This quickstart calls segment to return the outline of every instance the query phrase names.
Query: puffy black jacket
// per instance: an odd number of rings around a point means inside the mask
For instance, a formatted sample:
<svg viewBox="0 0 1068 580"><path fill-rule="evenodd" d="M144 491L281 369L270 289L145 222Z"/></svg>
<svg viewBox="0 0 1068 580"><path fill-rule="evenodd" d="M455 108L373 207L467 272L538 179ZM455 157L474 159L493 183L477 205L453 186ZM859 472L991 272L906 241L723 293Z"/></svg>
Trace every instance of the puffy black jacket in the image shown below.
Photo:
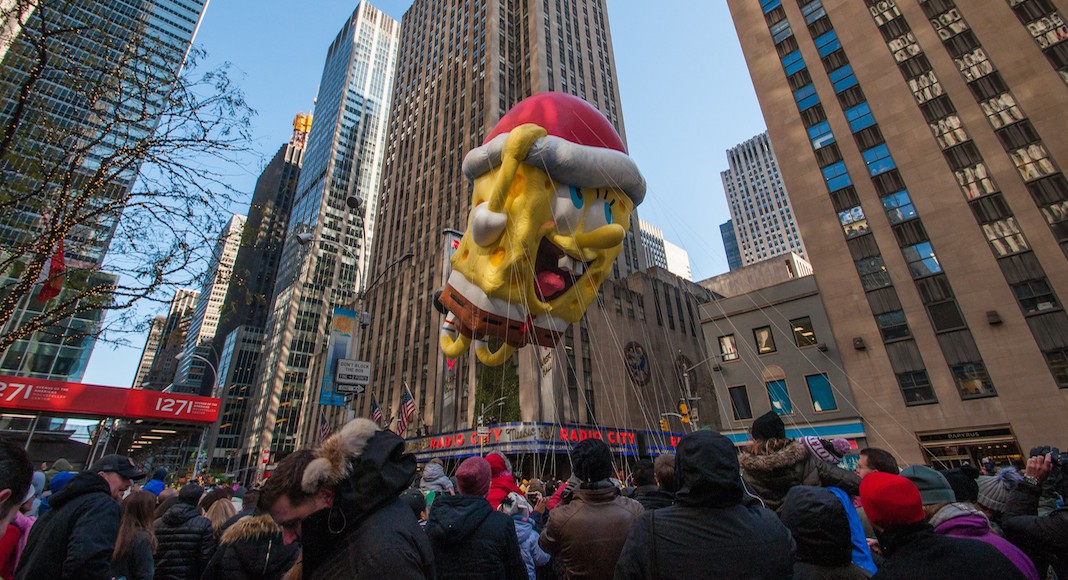
<svg viewBox="0 0 1068 580"><path fill-rule="evenodd" d="M937 534L925 521L914 524L891 528L877 533L883 552L887 559L872 578L876 580L949 580L972 579L1026 580L1026 576L1011 561L992 545L976 540L956 538Z"/></svg>
<svg viewBox="0 0 1068 580"><path fill-rule="evenodd" d="M519 548L514 522L509 516L493 510L486 498L479 496L456 495L437 497L432 505L426 529L433 549L438 580L457 579L492 579L527 580L529 576Z"/></svg>
<svg viewBox="0 0 1068 580"><path fill-rule="evenodd" d="M414 456L405 452L403 439L391 432L377 431L366 443L360 455L349 459L349 476L334 487L334 506L314 513L302 522L302 570L304 580L337 579L374 579L387 578L399 580L434 579L433 553L427 535L420 527L411 509L398 497L415 480L416 464Z"/></svg>
<svg viewBox="0 0 1068 580"><path fill-rule="evenodd" d="M155 557L155 580L199 580L215 549L215 541L210 521L201 515L199 510L196 506L184 503L177 503L155 522L155 533L158 545Z"/></svg>
<svg viewBox="0 0 1068 580"><path fill-rule="evenodd" d="M848 518L842 502L831 492L823 488L808 486L796 486L787 494L780 512L781 521L791 532L796 544L796 561L794 565L794 580L861 580L871 577L870 573L852 563L852 542Z"/></svg>
<svg viewBox="0 0 1068 580"><path fill-rule="evenodd" d="M718 580L745 579L767 579L786 580L791 579L795 545L790 533L773 512L756 504L745 505L736 452L733 444L726 437L711 431L698 431L683 438L676 449L676 477L680 485L674 505L643 513L636 522L627 540L615 570L616 580L714 578Z"/></svg>
<svg viewBox="0 0 1068 580"><path fill-rule="evenodd" d="M110 580L112 576L110 561L120 521L120 504L112 498L109 484L102 476L92 472L82 472L75 476L57 493L49 498L52 509L38 520L31 530L15 576L17 580L43 579L48 580Z"/></svg>
<svg viewBox="0 0 1068 580"><path fill-rule="evenodd" d="M218 548L205 570L202 580L280 580L296 562L300 546L296 543L288 545L284 543L280 529L268 514L255 517L245 517L232 524L223 534Z"/></svg>
<svg viewBox="0 0 1068 580"><path fill-rule="evenodd" d="M1058 509L1044 516L1037 515L1041 492L1039 487L1022 481L1009 497L1002 515L1001 525L1007 539L1014 543L1032 559L1040 575L1044 577L1048 566L1052 565L1059 578L1068 579L1068 509Z"/></svg>
<svg viewBox="0 0 1068 580"><path fill-rule="evenodd" d="M674 493L666 491L655 485L636 487L630 497L639 502L646 511L666 507L674 503L675 496Z"/></svg>
<svg viewBox="0 0 1068 580"><path fill-rule="evenodd" d="M745 452L740 454L739 461L745 481L762 500L768 508L778 511L787 492L796 485L838 487L851 495L858 495L860 479L857 475L820 460L813 459L800 441L791 441L786 447L770 453L755 455Z"/></svg>

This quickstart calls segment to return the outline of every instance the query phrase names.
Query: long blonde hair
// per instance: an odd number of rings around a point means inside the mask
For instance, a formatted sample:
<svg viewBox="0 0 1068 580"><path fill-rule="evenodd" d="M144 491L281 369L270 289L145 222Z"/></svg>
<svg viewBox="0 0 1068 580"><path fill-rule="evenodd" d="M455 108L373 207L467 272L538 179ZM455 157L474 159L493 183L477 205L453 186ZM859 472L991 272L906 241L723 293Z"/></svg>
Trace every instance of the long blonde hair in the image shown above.
<svg viewBox="0 0 1068 580"><path fill-rule="evenodd" d="M223 499L213 502L206 514L207 519L211 522L213 531L218 532L221 527L236 513L236 509L231 501L224 498Z"/></svg>
<svg viewBox="0 0 1068 580"><path fill-rule="evenodd" d="M762 455L771 454L783 449L789 445L792 441L791 439L776 438L766 439L767 440L755 439L750 444L747 450L751 455Z"/></svg>

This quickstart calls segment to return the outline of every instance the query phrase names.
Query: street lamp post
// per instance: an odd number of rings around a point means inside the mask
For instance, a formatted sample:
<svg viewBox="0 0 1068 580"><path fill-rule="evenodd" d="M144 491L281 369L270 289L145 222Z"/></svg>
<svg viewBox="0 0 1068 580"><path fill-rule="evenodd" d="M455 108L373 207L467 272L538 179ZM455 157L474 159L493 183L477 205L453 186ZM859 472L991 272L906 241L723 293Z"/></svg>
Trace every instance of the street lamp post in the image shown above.
<svg viewBox="0 0 1068 580"><path fill-rule="evenodd" d="M200 473L202 457L206 444L207 437L211 426L207 425L203 429L194 464L193 479L195 479ZM219 379L217 369L214 363L205 357L194 352L190 357L198 359L207 364L213 373L213 380L212 397L219 397Z"/></svg>

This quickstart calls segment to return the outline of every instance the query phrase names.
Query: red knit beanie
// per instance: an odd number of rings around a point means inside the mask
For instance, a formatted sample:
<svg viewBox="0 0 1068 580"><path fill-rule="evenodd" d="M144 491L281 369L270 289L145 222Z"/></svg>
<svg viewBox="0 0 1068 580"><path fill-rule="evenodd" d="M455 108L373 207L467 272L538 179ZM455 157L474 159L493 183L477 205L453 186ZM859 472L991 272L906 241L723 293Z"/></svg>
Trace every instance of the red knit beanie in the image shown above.
<svg viewBox="0 0 1068 580"><path fill-rule="evenodd" d="M860 487L860 498L865 513L873 525L883 529L921 522L925 517L919 490L910 480L898 475L879 472L873 472L862 479Z"/></svg>
<svg viewBox="0 0 1068 580"><path fill-rule="evenodd" d="M501 475L510 473L505 458L498 453L490 453L485 458L491 469L491 473L493 477L497 477Z"/></svg>
<svg viewBox="0 0 1068 580"><path fill-rule="evenodd" d="M485 497L490 489L491 477L491 471L490 466L485 459L475 456L464 460L460 465L456 473L457 486L461 494Z"/></svg>

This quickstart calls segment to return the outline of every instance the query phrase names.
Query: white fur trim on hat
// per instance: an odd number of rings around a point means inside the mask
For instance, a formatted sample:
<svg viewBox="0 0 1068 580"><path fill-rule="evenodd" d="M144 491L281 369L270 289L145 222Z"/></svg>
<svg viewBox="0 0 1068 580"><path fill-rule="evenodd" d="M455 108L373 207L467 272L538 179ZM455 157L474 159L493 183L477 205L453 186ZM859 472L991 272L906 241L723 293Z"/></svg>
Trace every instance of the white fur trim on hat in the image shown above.
<svg viewBox="0 0 1068 580"><path fill-rule="evenodd" d="M337 484L350 474L350 466L349 459L359 457L362 453L368 441L381 428L374 422L365 418L358 418L349 422L337 433L329 437L315 452L316 458L306 467L302 479L302 488L305 493L313 493L322 486Z"/></svg>
<svg viewBox="0 0 1068 580"><path fill-rule="evenodd" d="M646 183L637 166L628 155L613 149L580 145L559 137L550 135L537 140L531 147L524 162L544 170L554 181L585 188L608 187L622 189L637 207L643 200L646 190ZM468 179L473 180L501 164L501 154L509 133L503 133L481 146L472 150L466 155L462 165L463 173Z"/></svg>

